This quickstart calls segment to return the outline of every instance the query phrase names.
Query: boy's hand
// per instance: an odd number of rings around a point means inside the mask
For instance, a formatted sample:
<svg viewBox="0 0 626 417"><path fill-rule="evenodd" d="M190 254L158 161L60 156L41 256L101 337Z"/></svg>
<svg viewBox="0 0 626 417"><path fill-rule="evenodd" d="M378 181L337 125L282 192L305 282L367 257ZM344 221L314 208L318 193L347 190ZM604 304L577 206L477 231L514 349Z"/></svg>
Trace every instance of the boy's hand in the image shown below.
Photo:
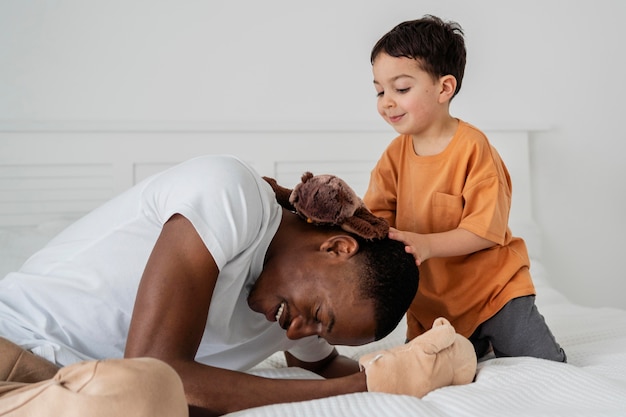
<svg viewBox="0 0 626 417"><path fill-rule="evenodd" d="M414 256L417 266L419 266L430 257L430 249L427 235L404 231L399 230L394 228L390 228L388 235L390 239L399 241L405 244L405 251Z"/></svg>
<svg viewBox="0 0 626 417"><path fill-rule="evenodd" d="M457 228L449 231L440 233L422 234L399 230L391 227L388 235L390 239L396 240L405 244L405 251L414 257L418 266L431 257L448 257L465 255L493 247L497 244L466 230Z"/></svg>

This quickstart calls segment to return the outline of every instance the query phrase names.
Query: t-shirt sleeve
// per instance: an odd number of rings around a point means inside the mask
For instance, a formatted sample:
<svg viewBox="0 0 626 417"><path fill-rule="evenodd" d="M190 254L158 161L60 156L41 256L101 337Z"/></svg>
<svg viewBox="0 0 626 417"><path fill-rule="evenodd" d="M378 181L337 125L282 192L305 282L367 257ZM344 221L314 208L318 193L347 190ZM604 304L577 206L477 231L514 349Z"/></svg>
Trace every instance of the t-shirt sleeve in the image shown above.
<svg viewBox="0 0 626 417"><path fill-rule="evenodd" d="M193 159L176 166L153 178L144 190L144 199L145 209L154 211L157 219L163 224L174 214L181 214L191 222L215 260L220 269L256 239L265 218L269 216L267 212L267 191L261 188L260 176L235 157L219 156L207 156Z"/></svg>
<svg viewBox="0 0 626 417"><path fill-rule="evenodd" d="M398 138L385 150L371 172L369 184L363 199L364 203L369 210L377 216L385 218L391 226L396 226L397 193L398 173L394 161L394 157L389 153L396 152Z"/></svg>

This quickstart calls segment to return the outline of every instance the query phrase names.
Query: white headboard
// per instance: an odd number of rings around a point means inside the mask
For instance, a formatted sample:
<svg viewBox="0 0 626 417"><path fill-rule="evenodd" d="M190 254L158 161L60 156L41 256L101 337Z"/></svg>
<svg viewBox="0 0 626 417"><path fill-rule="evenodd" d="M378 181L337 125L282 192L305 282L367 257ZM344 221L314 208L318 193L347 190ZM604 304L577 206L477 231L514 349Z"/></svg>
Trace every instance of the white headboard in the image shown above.
<svg viewBox="0 0 626 417"><path fill-rule="evenodd" d="M316 174L331 173L342 177L361 195L365 192L372 166L395 134L391 130L341 127L322 128L307 126L259 126L163 125L156 126L112 125L57 124L45 126L38 125L0 127L0 227L29 226L52 220L77 218L144 178L167 167L197 155L226 153L236 155L256 168L260 174L275 177L283 186L294 187L305 170ZM511 173L514 189L511 223L514 232L532 241L533 249L540 250L540 238L528 235L537 233L532 213L529 155L529 130L514 128L510 129L489 129L485 132L499 151Z"/></svg>

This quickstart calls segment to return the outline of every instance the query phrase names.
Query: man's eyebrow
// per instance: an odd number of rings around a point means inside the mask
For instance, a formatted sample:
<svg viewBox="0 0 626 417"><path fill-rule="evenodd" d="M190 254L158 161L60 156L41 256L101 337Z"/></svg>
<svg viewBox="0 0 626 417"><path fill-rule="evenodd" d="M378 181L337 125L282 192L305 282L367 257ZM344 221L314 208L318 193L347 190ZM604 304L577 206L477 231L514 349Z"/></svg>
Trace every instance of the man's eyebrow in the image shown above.
<svg viewBox="0 0 626 417"><path fill-rule="evenodd" d="M330 320L326 330L327 334L330 334L335 324L335 316L333 312L329 310L329 314Z"/></svg>

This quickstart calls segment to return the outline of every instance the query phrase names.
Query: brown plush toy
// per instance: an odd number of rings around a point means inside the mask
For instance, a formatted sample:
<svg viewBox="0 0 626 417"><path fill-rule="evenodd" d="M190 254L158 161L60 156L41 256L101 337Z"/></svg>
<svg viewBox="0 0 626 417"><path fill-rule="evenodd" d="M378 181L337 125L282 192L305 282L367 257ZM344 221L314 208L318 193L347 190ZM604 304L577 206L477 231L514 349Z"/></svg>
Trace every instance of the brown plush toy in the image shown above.
<svg viewBox="0 0 626 417"><path fill-rule="evenodd" d="M431 391L445 386L467 384L473 381L477 366L477 358L472 343L466 338L456 333L452 325L444 318L437 318L431 329L406 344L387 350L383 350L362 356L359 360L360 368L365 371L368 391L410 395L421 398Z"/></svg>
<svg viewBox="0 0 626 417"><path fill-rule="evenodd" d="M334 175L314 175L310 172L305 172L301 179L301 183L297 184L293 190L280 186L273 178L263 177L272 187L276 195L277 201L284 207L297 213L308 222L316 225L339 226L344 230L355 234L367 240L386 238L389 228L389 223L384 219L373 215L365 206L363 202L346 182Z"/></svg>

